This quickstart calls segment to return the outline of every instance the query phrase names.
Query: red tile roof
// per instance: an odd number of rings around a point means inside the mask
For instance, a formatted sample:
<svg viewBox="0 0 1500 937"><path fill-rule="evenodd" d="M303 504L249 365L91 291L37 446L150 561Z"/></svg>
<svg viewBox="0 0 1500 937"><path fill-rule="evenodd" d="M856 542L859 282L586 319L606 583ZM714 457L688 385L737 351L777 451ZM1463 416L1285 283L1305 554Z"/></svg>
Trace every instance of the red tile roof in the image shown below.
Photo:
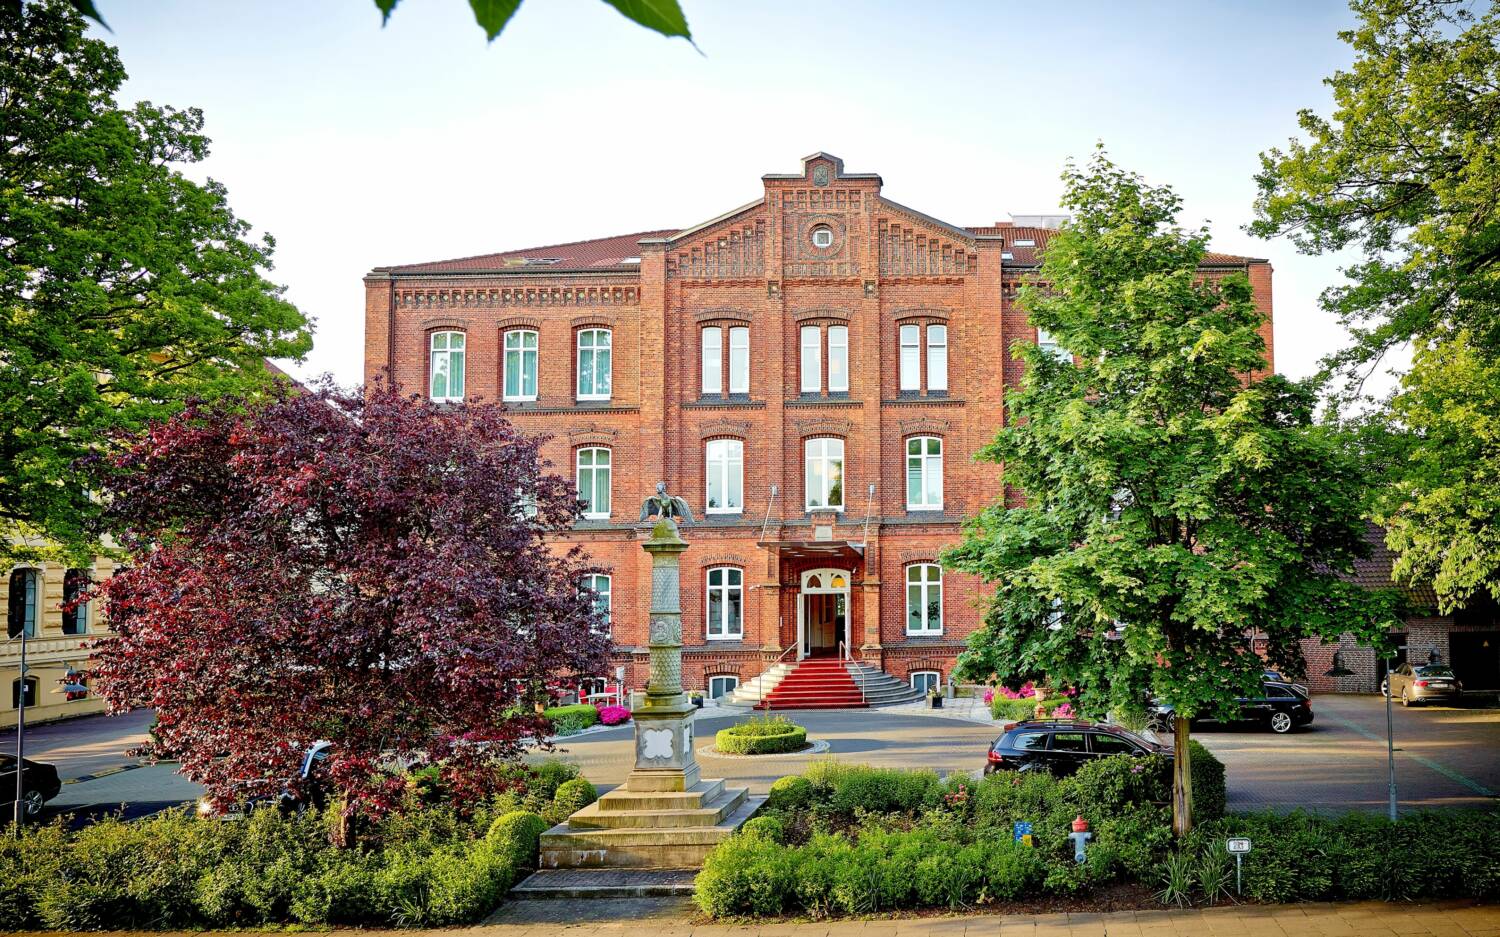
<svg viewBox="0 0 1500 937"><path fill-rule="evenodd" d="M1354 561L1353 580L1366 588L1377 589L1395 588L1404 593L1410 602L1421 608L1436 609L1437 597L1430 583L1418 582L1409 586L1393 583L1392 576L1395 554L1386 546L1384 529L1370 522L1366 527L1364 537L1370 548L1370 557Z"/></svg>
<svg viewBox="0 0 1500 937"><path fill-rule="evenodd" d="M1019 266L1040 264L1039 250L1044 247L1048 239L1056 233L1056 229L1018 226L1006 222L1002 222L995 225L970 227L969 231L976 235L997 235L1005 238L1005 251L1012 254L1012 258L1003 262ZM1259 259L1214 252L1205 253L1203 262L1207 265L1242 265L1249 262L1264 262ZM1017 246L1016 241L1034 240L1034 246Z"/></svg>
<svg viewBox="0 0 1500 937"><path fill-rule="evenodd" d="M622 235L445 260L386 267L389 272L405 274L478 272L531 267L540 270L551 268L572 270L619 266L626 258L639 258L638 241L644 238L663 237L677 233L677 229L665 229Z"/></svg>

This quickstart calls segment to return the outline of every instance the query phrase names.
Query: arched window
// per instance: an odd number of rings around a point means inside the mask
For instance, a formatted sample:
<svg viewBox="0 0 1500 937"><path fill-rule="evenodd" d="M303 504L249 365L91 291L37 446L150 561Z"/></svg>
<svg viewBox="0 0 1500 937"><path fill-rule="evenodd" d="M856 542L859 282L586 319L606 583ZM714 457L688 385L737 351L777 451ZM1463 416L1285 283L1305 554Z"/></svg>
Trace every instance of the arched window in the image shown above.
<svg viewBox="0 0 1500 937"><path fill-rule="evenodd" d="M739 686L739 677L735 675L715 675L708 678L707 698L716 700L727 696L734 692Z"/></svg>
<svg viewBox="0 0 1500 937"><path fill-rule="evenodd" d="M707 588L706 615L706 637L711 640L743 639L743 571L735 567L714 567L707 570L706 577Z"/></svg>
<svg viewBox="0 0 1500 937"><path fill-rule="evenodd" d="M941 672L933 670L911 671L909 675L910 685L925 694L941 686Z"/></svg>
<svg viewBox="0 0 1500 937"><path fill-rule="evenodd" d="M805 506L807 510L843 510L844 440L837 438L816 438L805 441Z"/></svg>
<svg viewBox="0 0 1500 937"><path fill-rule="evenodd" d="M937 635L942 633L942 591L941 568L936 564L924 564L908 565L906 572L906 634L911 635Z"/></svg>
<svg viewBox="0 0 1500 937"><path fill-rule="evenodd" d="M25 705L28 709L38 705L38 677L26 677L24 685L25 689ZM12 680L12 709L20 709L22 702L22 681L18 678Z"/></svg>
<svg viewBox="0 0 1500 937"><path fill-rule="evenodd" d="M611 633L612 620L611 597L611 590L612 580L610 575L597 573L584 576L583 585L594 593L594 609L598 618L595 629L600 633L607 634Z"/></svg>
<svg viewBox="0 0 1500 937"><path fill-rule="evenodd" d="M434 402L458 402L464 399L466 343L466 333L454 331L433 332L430 341L430 375L429 396Z"/></svg>
<svg viewBox="0 0 1500 937"><path fill-rule="evenodd" d="M88 633L90 603L82 603L71 609L65 608L62 613L62 630L65 635L82 635ZM70 569L65 572L63 591L63 602L66 606L88 590L91 584L89 571L82 569Z"/></svg>
<svg viewBox="0 0 1500 937"><path fill-rule="evenodd" d="M36 637L37 633L40 584L39 570L21 567L10 574L7 612L8 634L9 638L16 638L24 632L29 637Z"/></svg>
<svg viewBox="0 0 1500 937"><path fill-rule="evenodd" d="M706 448L706 489L705 512L711 514L737 514L743 512L743 441L736 439L717 439L708 441Z"/></svg>
<svg viewBox="0 0 1500 937"><path fill-rule="evenodd" d="M509 401L533 401L537 399L539 342L538 333L532 330L513 330L504 333L503 386L503 399Z"/></svg>
<svg viewBox="0 0 1500 937"><path fill-rule="evenodd" d="M607 519L611 512L611 492L612 454L610 449L596 447L579 449L577 455L577 488L581 499L585 502L584 517L592 519Z"/></svg>
<svg viewBox="0 0 1500 937"><path fill-rule="evenodd" d="M908 510L941 510L943 506L943 444L941 439L936 437L911 437L906 442L906 506Z"/></svg>
<svg viewBox="0 0 1500 937"><path fill-rule="evenodd" d="M611 332L606 329L583 329L578 333L577 390L577 400L608 400L611 395L612 365L611 358Z"/></svg>

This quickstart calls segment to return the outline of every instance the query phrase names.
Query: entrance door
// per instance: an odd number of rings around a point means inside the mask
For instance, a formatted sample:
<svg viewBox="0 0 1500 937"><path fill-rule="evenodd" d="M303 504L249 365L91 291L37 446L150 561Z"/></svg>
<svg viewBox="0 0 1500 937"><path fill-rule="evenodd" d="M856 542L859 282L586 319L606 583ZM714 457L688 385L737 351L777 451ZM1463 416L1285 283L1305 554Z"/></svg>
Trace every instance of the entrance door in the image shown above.
<svg viewBox="0 0 1500 937"><path fill-rule="evenodd" d="M814 570L803 575L799 605L799 657L837 655L839 643L848 641L848 619L849 574L839 570Z"/></svg>
<svg viewBox="0 0 1500 937"><path fill-rule="evenodd" d="M1450 651L1450 663L1465 690L1486 690L1500 687L1500 632L1487 631L1483 632L1453 632L1449 633Z"/></svg>

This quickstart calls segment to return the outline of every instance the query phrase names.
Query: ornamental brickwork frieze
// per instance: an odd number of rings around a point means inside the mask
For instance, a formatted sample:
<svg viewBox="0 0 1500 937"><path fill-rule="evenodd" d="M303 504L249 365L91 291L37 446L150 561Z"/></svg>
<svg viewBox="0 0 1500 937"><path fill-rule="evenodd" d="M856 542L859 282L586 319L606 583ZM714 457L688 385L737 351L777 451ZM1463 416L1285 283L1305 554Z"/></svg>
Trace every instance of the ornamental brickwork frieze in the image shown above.
<svg viewBox="0 0 1500 937"><path fill-rule="evenodd" d="M639 289L633 285L608 285L604 286L528 286L463 289L406 289L396 291L396 304L399 308L422 309L477 309L522 306L634 306L639 304Z"/></svg>
<svg viewBox="0 0 1500 937"><path fill-rule="evenodd" d="M899 428L902 436L922 434L945 436L950 430L952 424L947 420L926 417L899 421Z"/></svg>
<svg viewBox="0 0 1500 937"><path fill-rule="evenodd" d="M743 439L749 435L752 424L748 421L741 421L725 419L715 419L702 424L699 429L699 436L701 440L705 440L716 437L733 437Z"/></svg>
<svg viewBox="0 0 1500 937"><path fill-rule="evenodd" d="M758 218L748 222L743 222L724 229L700 243L670 248L666 258L666 274L669 279L732 279L755 278L764 275L765 265L766 233L764 220Z"/></svg>

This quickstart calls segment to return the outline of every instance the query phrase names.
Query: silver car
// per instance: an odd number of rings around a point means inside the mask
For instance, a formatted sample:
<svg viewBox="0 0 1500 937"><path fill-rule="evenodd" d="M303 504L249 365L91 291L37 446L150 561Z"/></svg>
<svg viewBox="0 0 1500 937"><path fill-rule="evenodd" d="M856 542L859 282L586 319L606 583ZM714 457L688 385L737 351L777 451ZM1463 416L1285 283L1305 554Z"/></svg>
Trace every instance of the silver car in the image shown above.
<svg viewBox="0 0 1500 937"><path fill-rule="evenodd" d="M1434 701L1457 702L1462 698L1462 684L1448 665L1439 663L1416 665L1406 663L1391 671L1382 687L1382 693L1398 698L1404 706Z"/></svg>

